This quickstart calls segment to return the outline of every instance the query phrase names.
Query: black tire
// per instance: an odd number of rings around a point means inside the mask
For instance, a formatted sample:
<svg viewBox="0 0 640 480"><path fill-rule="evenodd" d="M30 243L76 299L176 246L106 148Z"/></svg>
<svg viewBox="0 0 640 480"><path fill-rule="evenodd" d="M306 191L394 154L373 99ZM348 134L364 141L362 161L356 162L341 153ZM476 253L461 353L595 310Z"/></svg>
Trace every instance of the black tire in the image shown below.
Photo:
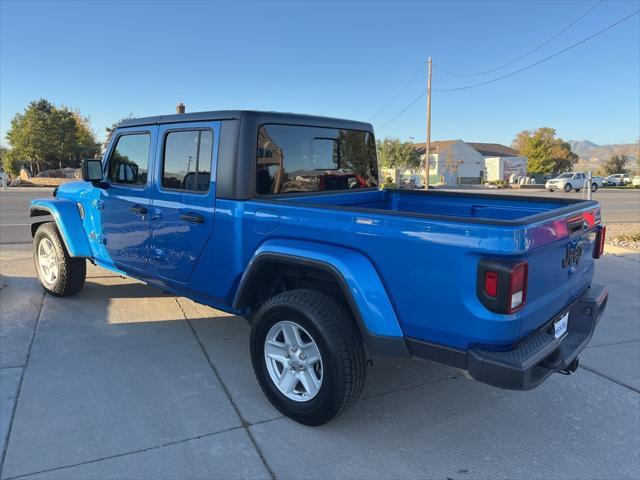
<svg viewBox="0 0 640 480"><path fill-rule="evenodd" d="M83 258L70 257L59 232L57 228L53 222L48 222L40 225L37 230L34 236L33 251L33 256L38 279L45 290L53 295L62 297L75 294L83 288L86 276L86 260ZM44 239L48 239L52 245L56 256L58 265L58 276L50 283L44 276L38 261L38 248L40 244Z"/></svg>
<svg viewBox="0 0 640 480"><path fill-rule="evenodd" d="M571 192L572 188L572 185L569 183L567 183L564 187L564 191L568 193Z"/></svg>
<svg viewBox="0 0 640 480"><path fill-rule="evenodd" d="M580 188L576 188L575 191L575 192L579 192L582 190Z"/></svg>
<svg viewBox="0 0 640 480"><path fill-rule="evenodd" d="M298 289L279 294L266 301L255 314L252 325L250 346L253 369L259 384L269 401L282 413L292 419L305 425L314 426L324 424L342 413L356 401L362 392L366 376L366 356L363 341L352 316L343 305L329 295L314 290ZM322 359L323 373L322 382L316 395L308 401L296 401L289 398L280 391L269 374L264 355L265 339L271 327L283 320L292 321L306 330L318 346Z"/></svg>
<svg viewBox="0 0 640 480"><path fill-rule="evenodd" d="M595 183L593 183L591 187L591 191L594 192L596 192L598 189L598 185Z"/></svg>

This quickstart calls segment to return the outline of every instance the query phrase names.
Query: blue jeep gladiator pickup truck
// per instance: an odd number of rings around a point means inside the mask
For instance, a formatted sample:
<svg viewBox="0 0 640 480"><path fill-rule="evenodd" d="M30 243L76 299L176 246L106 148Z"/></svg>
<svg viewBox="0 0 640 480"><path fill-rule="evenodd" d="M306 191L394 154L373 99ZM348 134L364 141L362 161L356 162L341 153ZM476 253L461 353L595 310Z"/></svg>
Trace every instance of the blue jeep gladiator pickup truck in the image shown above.
<svg viewBox="0 0 640 480"><path fill-rule="evenodd" d="M151 117L123 121L116 130L102 160L88 160L83 163L83 182L63 184L51 198L32 201L34 259L40 281L47 292L63 297L80 291L85 281L86 261L246 319L251 323L250 352L255 375L266 396L282 413L308 426L325 423L348 408L361 394L369 359L379 355L423 358L463 370L473 379L502 388L521 390L534 388L554 372L572 373L605 308L608 291L593 282L594 260L602 254L605 233L597 201L437 191L380 190L373 128L367 123L303 115L245 111L221 111Z"/></svg>

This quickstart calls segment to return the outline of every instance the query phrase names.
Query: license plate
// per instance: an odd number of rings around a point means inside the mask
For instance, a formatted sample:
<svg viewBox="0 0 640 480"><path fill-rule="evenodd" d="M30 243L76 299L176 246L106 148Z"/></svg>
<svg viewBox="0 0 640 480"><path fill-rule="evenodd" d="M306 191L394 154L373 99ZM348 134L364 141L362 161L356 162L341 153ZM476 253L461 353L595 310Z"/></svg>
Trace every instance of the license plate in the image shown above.
<svg viewBox="0 0 640 480"><path fill-rule="evenodd" d="M566 312L561 318L554 322L554 335L556 339L558 339L565 335L567 331L569 315L569 312Z"/></svg>

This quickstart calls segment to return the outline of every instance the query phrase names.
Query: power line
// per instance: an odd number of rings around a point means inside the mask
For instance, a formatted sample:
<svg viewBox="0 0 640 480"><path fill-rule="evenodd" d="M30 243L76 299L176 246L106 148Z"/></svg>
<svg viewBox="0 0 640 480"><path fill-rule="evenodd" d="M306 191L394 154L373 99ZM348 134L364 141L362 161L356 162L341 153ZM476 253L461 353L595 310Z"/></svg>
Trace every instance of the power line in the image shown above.
<svg viewBox="0 0 640 480"><path fill-rule="evenodd" d="M436 65L433 66L443 73L454 76L477 76L495 72L513 64L529 56L548 44L556 38L565 32L585 17L592 11L605 1L603 0L599 0L585 12L562 29L557 33L531 50L520 56L506 63L494 68L480 72L470 73L463 73L448 71Z"/></svg>
<svg viewBox="0 0 640 480"><path fill-rule="evenodd" d="M390 105L399 95L403 93L406 89L416 78L424 69L424 63L420 68L410 79L396 94L375 113L367 120L370 121L376 117Z"/></svg>
<svg viewBox="0 0 640 480"><path fill-rule="evenodd" d="M534 67L544 62L554 58L596 37L638 14L640 10L637 10L587 37L569 46L546 57L531 64L509 73L486 81L460 87L437 89L431 91L446 92L465 90L489 84L512 76ZM385 128L405 112L419 100L427 94L426 90L421 93L399 112L379 127L378 130L381 130Z"/></svg>
<svg viewBox="0 0 640 480"><path fill-rule="evenodd" d="M399 112L379 127L376 129L379 131L385 128L394 121L411 107L419 100L426 95L427 91L425 90L416 97L405 107Z"/></svg>
<svg viewBox="0 0 640 480"><path fill-rule="evenodd" d="M638 14L640 10L637 10L630 14L589 36L565 48L526 66L504 75L497 77L493 79L465 86L459 87L440 89L434 89L434 91L446 92L464 90L489 84L512 76L536 66L544 62L554 58L590 40L613 28L623 22Z"/></svg>

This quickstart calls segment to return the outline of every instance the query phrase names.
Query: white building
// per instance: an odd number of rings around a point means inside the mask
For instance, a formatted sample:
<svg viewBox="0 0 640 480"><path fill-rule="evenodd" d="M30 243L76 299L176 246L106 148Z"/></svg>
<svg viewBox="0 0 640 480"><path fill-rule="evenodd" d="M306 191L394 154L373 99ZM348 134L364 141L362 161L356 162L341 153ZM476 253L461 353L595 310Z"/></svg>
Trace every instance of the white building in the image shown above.
<svg viewBox="0 0 640 480"><path fill-rule="evenodd" d="M491 181L506 179L506 181L513 172L518 176L526 176L527 158L519 156L518 152L512 148L497 144L466 142L462 140L449 140L447 141L433 141L430 146L430 183L452 184L478 184L486 180ZM421 160L424 161L425 143L415 144L415 148L419 150Z"/></svg>
<svg viewBox="0 0 640 480"><path fill-rule="evenodd" d="M520 156L518 150L498 144L474 143L469 143L469 145L477 151L483 156L485 165L485 181L508 181L512 174L518 177L523 177L527 175L527 166L528 160L526 157Z"/></svg>

